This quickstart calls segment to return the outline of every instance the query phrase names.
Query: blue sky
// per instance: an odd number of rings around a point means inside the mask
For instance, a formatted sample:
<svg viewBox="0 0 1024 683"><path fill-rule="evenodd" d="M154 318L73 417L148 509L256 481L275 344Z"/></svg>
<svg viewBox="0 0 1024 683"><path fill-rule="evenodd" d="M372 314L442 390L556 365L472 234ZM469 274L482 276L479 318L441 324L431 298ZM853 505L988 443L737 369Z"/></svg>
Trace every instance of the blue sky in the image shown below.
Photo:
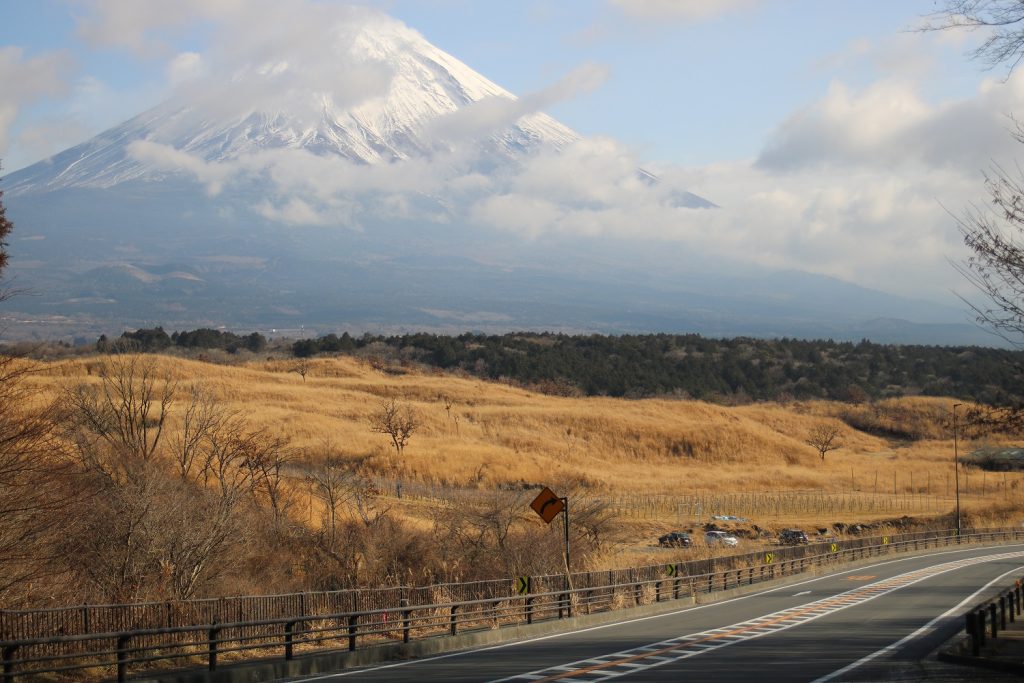
<svg viewBox="0 0 1024 683"><path fill-rule="evenodd" d="M757 2L669 1L650 5L722 5L722 11L694 19L685 11L629 11L613 2L581 0L499 2L491 0L395 0L372 3L424 34L427 39L514 93L540 90L582 63L607 65L610 74L601 88L554 107L548 112L585 135L609 135L659 159L690 165L757 155L770 133L793 111L821 97L835 79L857 87L897 75L912 74L923 95L935 102L969 95L987 74L964 58L968 36L922 36L911 31L934 6L927 0L883 1L864 3L776 0ZM84 19L107 3L70 0L1 0L0 5L0 47L22 49L21 60L60 55L62 84L30 97L9 126L12 138L0 147L7 170L14 170L130 117L167 95L167 61L179 52L204 51L213 33L203 19L168 31L158 26L147 35L167 44L146 53L87 40L78 32ZM63 132L52 141L18 139L18 132L47 121Z"/></svg>
<svg viewBox="0 0 1024 683"><path fill-rule="evenodd" d="M599 86L558 102L546 111L594 142L592 149L635 162L714 201L723 209L680 217L633 204L574 221L571 207L552 211L558 197L516 197L514 205L545 207L543 215L521 217L533 229L676 240L709 254L744 254L759 265L819 272L874 288L948 302L964 281L949 264L964 257L960 236L949 214L984 198L981 172L994 161L1013 165L1017 148L1008 133L1008 114L1024 112L1024 76L985 70L964 56L982 36L959 32L914 32L936 5L929 0L850 2L807 0L365 0L423 34L429 41L516 94L537 93L582 67L598 67L606 74ZM201 62L224 44L238 46L260 25L262 0L0 0L0 156L8 173L77 143L154 105L170 94L181 66ZM322 0L276 0L269 5L300 13L341 4ZM603 180L580 171L591 195ZM645 226L616 217L646 215Z"/></svg>

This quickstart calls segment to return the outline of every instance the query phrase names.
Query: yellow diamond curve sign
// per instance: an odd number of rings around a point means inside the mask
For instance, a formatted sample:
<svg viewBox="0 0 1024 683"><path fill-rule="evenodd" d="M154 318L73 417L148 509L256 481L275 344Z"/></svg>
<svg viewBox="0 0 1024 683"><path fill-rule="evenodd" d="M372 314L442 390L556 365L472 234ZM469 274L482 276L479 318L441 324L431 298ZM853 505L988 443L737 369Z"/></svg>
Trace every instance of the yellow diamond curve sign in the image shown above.
<svg viewBox="0 0 1024 683"><path fill-rule="evenodd" d="M565 507L564 503L549 487L544 487L540 494L534 499L530 506L548 525Z"/></svg>

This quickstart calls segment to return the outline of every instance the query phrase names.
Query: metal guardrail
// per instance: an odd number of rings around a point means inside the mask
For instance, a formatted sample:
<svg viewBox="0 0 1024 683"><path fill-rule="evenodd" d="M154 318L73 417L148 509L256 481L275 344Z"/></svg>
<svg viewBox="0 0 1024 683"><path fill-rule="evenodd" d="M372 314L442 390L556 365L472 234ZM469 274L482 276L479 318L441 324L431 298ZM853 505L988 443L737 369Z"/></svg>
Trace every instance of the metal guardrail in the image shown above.
<svg viewBox="0 0 1024 683"><path fill-rule="evenodd" d="M956 532L944 531L882 536L775 549L729 557L612 571L531 577L529 594L516 595L511 581L479 582L492 591L485 597L417 603L404 596L393 605L363 609L341 609L319 614L294 613L254 619L221 618L218 613L204 623L166 627L134 627L105 631L18 638L2 634L0 650L4 682L46 673L77 672L89 677L117 675L118 681L125 681L130 668L162 662L205 667L215 671L225 656L240 660L249 653L288 659L307 652L358 648L507 626L691 597L805 572L811 569L890 553L969 543L1024 540L1024 529L977 530L957 536ZM493 591L500 583L504 591Z"/></svg>
<svg viewBox="0 0 1024 683"><path fill-rule="evenodd" d="M1022 614L1022 599L1024 599L1024 588L1022 588L1022 580L1018 578L1012 588L991 599L981 603L964 615L966 632L970 638L972 656L976 657L980 656L980 651L986 640L986 616L988 616L989 624L988 634L993 640L997 639L999 631L1007 628L1008 620L1011 624L1016 621L1016 617Z"/></svg>

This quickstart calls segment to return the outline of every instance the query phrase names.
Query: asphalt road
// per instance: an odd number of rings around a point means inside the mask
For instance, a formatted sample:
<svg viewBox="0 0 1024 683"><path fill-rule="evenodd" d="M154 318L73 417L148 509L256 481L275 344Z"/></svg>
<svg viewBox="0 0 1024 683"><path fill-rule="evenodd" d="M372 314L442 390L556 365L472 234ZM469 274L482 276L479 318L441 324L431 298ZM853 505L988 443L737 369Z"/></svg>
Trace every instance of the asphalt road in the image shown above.
<svg viewBox="0 0 1024 683"><path fill-rule="evenodd" d="M1024 543L1018 545L943 551L935 554L889 560L713 604L687 607L676 612L525 641L299 679L303 681L556 681L591 682L622 678L629 681L818 681L878 681L898 678L962 627L960 616L990 584L1005 585L1024 574Z"/></svg>

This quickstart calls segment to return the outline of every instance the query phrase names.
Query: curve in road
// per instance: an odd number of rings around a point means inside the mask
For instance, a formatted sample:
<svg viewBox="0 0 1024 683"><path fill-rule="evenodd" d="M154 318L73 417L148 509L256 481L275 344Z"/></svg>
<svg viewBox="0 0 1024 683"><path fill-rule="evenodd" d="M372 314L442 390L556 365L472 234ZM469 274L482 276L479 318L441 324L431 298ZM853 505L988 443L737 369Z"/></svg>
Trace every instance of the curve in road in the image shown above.
<svg viewBox="0 0 1024 683"><path fill-rule="evenodd" d="M876 680L892 678L892 667L908 665L927 654L959 629L957 614L986 585L1007 575L1024 572L1024 545L961 549L894 559L714 603L689 607L668 613L512 643L299 679L307 682L346 679L373 681L555 681L594 682L622 678L639 681L715 680L720 681L789 681Z"/></svg>

